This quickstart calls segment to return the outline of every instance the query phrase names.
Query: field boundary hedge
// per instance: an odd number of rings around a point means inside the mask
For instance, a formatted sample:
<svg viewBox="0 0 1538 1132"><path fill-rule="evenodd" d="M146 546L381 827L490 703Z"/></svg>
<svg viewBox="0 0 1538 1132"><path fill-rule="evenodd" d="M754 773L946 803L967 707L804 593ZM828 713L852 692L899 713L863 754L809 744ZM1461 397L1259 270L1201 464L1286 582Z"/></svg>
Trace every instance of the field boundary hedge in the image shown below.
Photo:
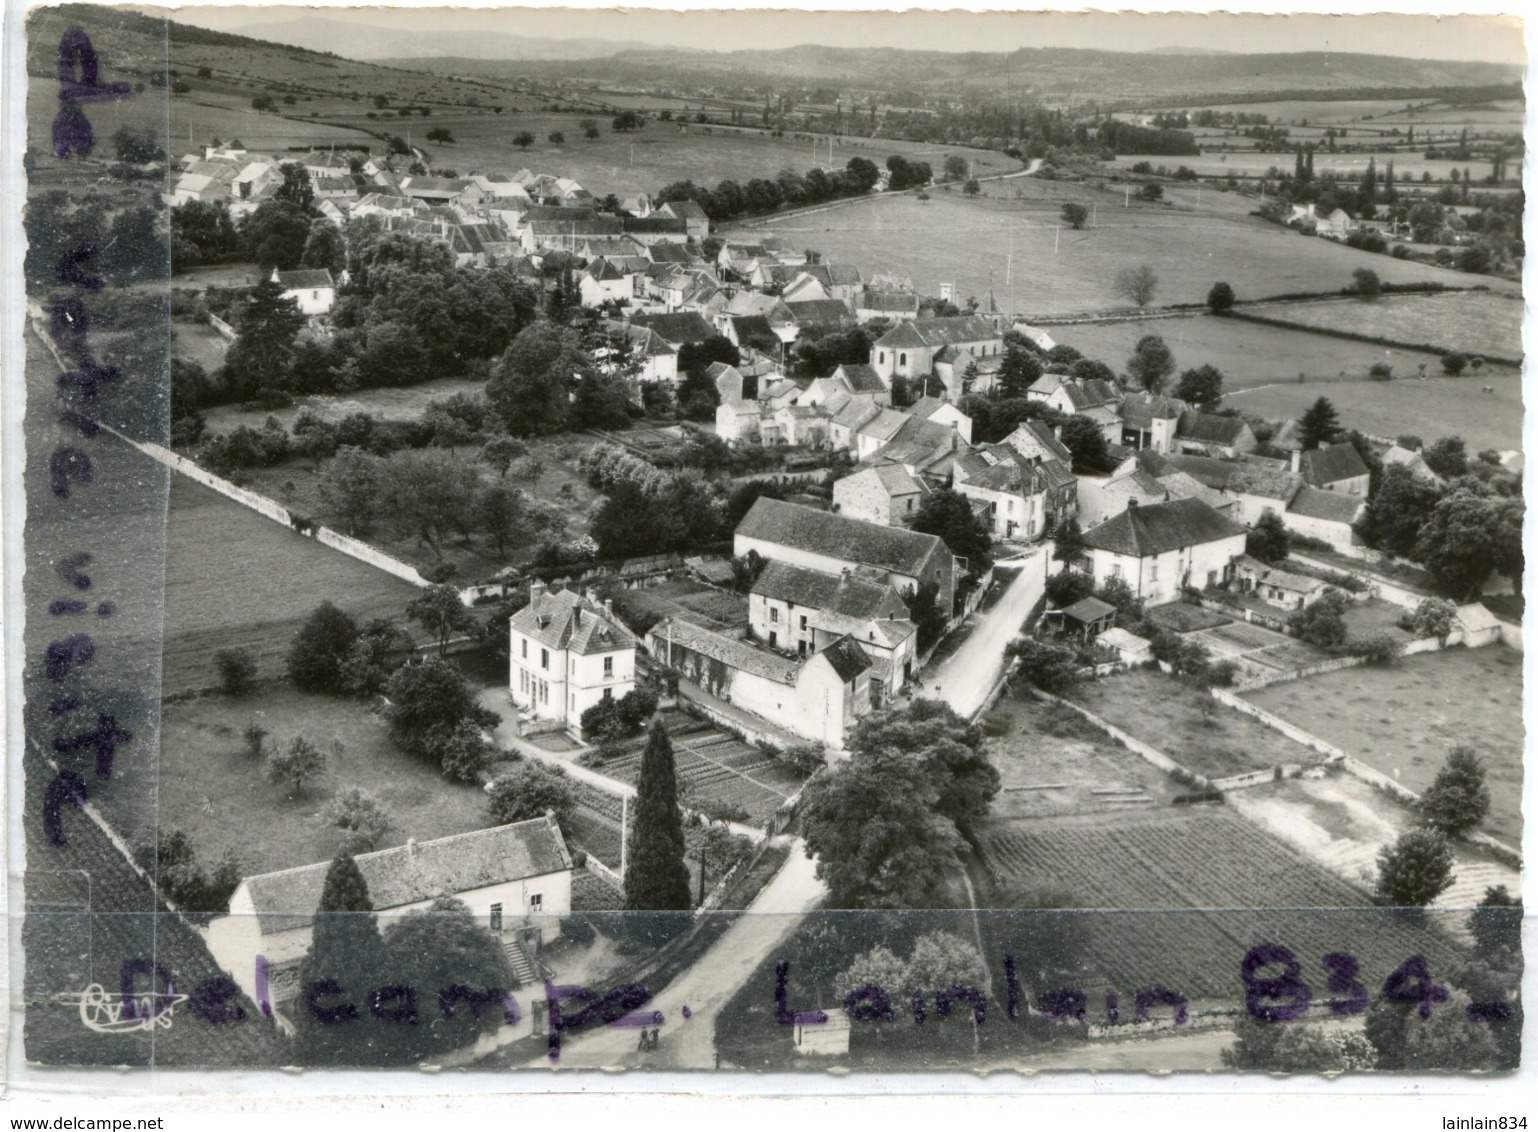
<svg viewBox="0 0 1538 1132"><path fill-rule="evenodd" d="M1371 335L1353 331L1308 325L1273 316L1230 310L1225 317L1272 327L1311 333L1347 340L1387 347L1429 353L1440 357L1465 352L1453 348L1423 343L1414 343L1379 335ZM1479 354L1486 362L1521 369L1522 361L1489 354Z"/></svg>

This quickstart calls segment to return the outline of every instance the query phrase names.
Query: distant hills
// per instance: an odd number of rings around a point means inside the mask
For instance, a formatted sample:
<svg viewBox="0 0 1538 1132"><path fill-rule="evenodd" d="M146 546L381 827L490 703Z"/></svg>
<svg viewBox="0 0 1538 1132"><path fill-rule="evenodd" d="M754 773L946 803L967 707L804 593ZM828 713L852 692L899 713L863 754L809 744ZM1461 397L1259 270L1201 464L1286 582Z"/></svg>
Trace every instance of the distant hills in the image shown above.
<svg viewBox="0 0 1538 1132"><path fill-rule="evenodd" d="M636 46L633 42L588 38L559 38L529 37L487 30L468 30L424 32L381 27L361 27L357 24L315 16L285 21L250 24L240 29L243 34L317 51L332 51L351 59L424 69L443 59L514 61L582 60L609 57Z"/></svg>

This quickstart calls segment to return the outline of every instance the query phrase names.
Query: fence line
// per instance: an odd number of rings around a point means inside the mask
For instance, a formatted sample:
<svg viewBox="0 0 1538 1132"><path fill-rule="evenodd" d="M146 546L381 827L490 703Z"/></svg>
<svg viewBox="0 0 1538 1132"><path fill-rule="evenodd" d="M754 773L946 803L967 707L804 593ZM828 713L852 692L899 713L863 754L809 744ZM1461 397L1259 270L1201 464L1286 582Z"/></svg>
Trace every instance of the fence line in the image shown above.
<svg viewBox="0 0 1538 1132"><path fill-rule="evenodd" d="M208 316L210 325L225 339L232 342L236 339L237 333L233 327L224 320L210 312Z"/></svg>
<svg viewBox="0 0 1538 1132"><path fill-rule="evenodd" d="M1348 757L1346 752L1330 743L1244 699L1225 688L1213 687L1209 692L1214 699L1230 708L1255 719L1300 744L1324 756L1331 761L1337 762Z"/></svg>

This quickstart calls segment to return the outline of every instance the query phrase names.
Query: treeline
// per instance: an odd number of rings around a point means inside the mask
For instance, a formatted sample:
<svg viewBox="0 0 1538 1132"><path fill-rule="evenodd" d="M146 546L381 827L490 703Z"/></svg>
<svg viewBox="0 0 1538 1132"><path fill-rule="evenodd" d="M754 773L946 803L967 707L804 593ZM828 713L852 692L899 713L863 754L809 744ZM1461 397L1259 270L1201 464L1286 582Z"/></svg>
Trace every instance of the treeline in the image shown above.
<svg viewBox="0 0 1538 1132"><path fill-rule="evenodd" d="M1100 123L1095 135L1097 142L1116 154L1199 155L1201 151L1193 135L1189 131L1143 127L1128 122L1112 119Z"/></svg>
<svg viewBox="0 0 1538 1132"><path fill-rule="evenodd" d="M878 183L880 172L874 162L862 157L850 158L843 170L827 171L815 168L803 173L784 169L772 179L754 178L743 184L731 179L720 181L713 190L697 185L691 180L675 181L662 188L655 198L660 202L691 200L699 204L713 223L723 223L744 215L771 212L783 207L814 204L856 196L870 191Z"/></svg>

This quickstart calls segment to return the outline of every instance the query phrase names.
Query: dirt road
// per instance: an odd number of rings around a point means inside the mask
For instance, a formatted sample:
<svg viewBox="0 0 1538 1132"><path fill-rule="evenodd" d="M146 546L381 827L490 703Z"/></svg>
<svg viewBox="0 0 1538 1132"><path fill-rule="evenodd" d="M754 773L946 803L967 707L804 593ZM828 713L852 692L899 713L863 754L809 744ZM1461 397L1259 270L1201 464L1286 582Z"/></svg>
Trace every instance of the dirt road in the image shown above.
<svg viewBox="0 0 1538 1132"><path fill-rule="evenodd" d="M969 717L980 709L1003 668L1006 646L1018 632L1031 607L1044 591L1049 563L1050 543L1045 543L1019 558L1007 561L1020 564L1022 568L1004 595L993 608L980 615L968 639L937 668L922 674L920 687L915 694L945 700L960 716Z"/></svg>

